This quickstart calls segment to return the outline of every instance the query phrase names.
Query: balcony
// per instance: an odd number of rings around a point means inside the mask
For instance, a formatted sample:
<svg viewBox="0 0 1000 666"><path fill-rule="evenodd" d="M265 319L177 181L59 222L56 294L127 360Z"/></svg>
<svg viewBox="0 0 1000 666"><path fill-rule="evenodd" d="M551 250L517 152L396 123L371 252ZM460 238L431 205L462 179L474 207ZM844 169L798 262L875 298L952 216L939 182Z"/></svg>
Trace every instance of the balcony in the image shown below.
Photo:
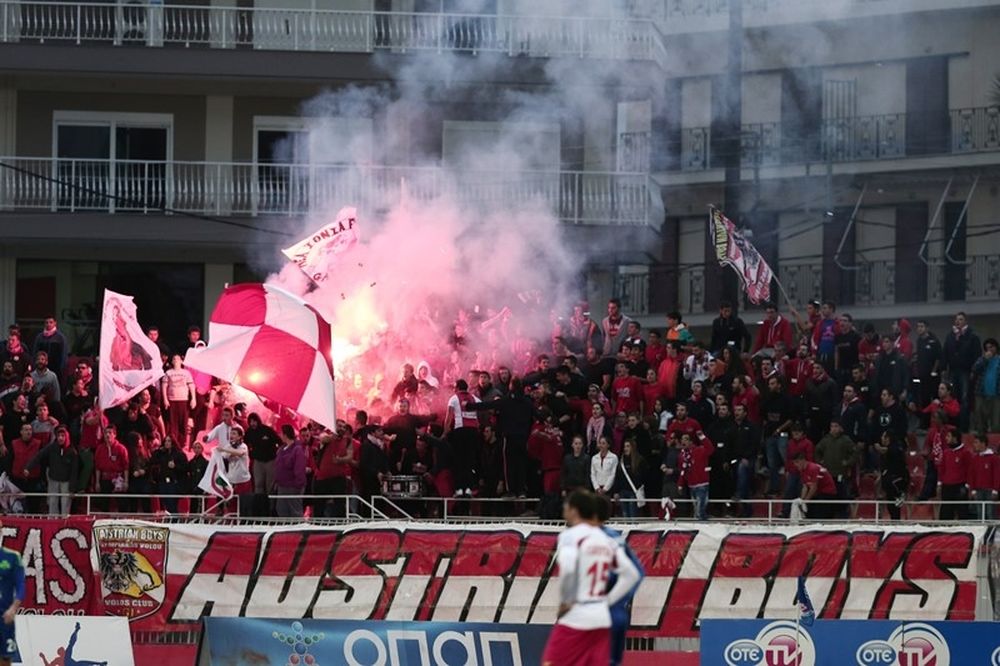
<svg viewBox="0 0 1000 666"><path fill-rule="evenodd" d="M920 136L908 141L906 113L899 113L824 120L817 134L804 133L798 128L783 127L781 123L744 124L742 128L741 151L743 168L749 167L831 162L836 163L910 158L1000 151L1000 107L977 107L951 110L950 115L950 136ZM713 152L714 143L710 126L681 129L679 170L694 172L723 167L723 156Z"/></svg>
<svg viewBox="0 0 1000 666"><path fill-rule="evenodd" d="M0 159L0 211L23 210L46 210L54 212L94 211L151 214L178 212L223 216L296 216L353 204L373 210L386 209L406 197L422 202L444 197L474 207L514 201L545 208L570 225L660 225L654 196L659 196L646 173L551 171L524 172L452 171L443 168L329 165L309 165L159 161L91 160L13 157Z"/></svg>
<svg viewBox="0 0 1000 666"><path fill-rule="evenodd" d="M825 272L822 262L789 261L779 263L775 269L792 302L801 305L812 299L833 298L840 306L877 309L895 305L940 304L951 302L970 303L1000 300L1000 255L977 255L969 258L967 264L934 263L909 265L908 275L912 278L916 267L916 290L910 282L907 294L898 293L895 262L886 260L863 262L853 272L836 268ZM663 312L678 306L683 312L694 314L705 312L707 281L704 266L689 266L678 270L662 266L651 266L648 273L630 273L618 275L615 286L615 295L622 300L623 311L639 316ZM677 282L677 302L663 303L662 287L668 279ZM744 299L740 309L752 311L761 309Z"/></svg>
<svg viewBox="0 0 1000 666"><path fill-rule="evenodd" d="M624 16L552 16L412 12L349 11L310 9L280 9L226 6L190 6L159 2L84 3L0 0L0 42L125 45L130 46L328 52L415 52L500 53L512 56L567 57L664 62L664 45L652 18Z"/></svg>
<svg viewBox="0 0 1000 666"><path fill-rule="evenodd" d="M864 20L869 20L875 17L927 11L967 9L997 5L998 0L846 0L840 3L794 0L741 0L743 4L743 22L747 28L757 28L840 19L847 17ZM695 33L727 30L729 0L666 0L666 19L661 26L665 34Z"/></svg>

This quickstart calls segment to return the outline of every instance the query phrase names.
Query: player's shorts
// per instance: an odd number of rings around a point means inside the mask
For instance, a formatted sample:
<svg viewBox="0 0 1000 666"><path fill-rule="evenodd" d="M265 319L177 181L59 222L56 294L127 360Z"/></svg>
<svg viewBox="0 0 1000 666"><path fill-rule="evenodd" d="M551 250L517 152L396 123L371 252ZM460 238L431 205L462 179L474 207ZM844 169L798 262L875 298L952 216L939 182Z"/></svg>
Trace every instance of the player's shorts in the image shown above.
<svg viewBox="0 0 1000 666"><path fill-rule="evenodd" d="M579 630L557 623L552 629L543 654L542 666L608 666L610 651L610 634L607 628L587 630Z"/></svg>
<svg viewBox="0 0 1000 666"><path fill-rule="evenodd" d="M15 637L15 624L9 625L0 620L0 659L15 661L20 659L17 645Z"/></svg>

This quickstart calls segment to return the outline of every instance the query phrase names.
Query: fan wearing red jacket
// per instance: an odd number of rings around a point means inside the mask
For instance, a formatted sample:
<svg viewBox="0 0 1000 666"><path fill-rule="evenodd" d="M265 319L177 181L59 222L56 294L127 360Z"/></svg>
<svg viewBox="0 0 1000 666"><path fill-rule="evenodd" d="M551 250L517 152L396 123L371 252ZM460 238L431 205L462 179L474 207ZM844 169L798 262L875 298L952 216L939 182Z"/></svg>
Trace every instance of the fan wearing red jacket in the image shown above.
<svg viewBox="0 0 1000 666"><path fill-rule="evenodd" d="M807 502L817 501L817 504L808 504L808 515L810 519L829 519L833 517L837 507L827 502L838 499L837 487L833 477L827 469L818 463L808 461L804 453L800 452L795 459L795 463L798 469L802 484L801 498Z"/></svg>
<svg viewBox="0 0 1000 666"><path fill-rule="evenodd" d="M793 338L791 324L778 313L777 306L773 303L766 303L765 308L765 317L758 329L757 334L752 350L752 354L756 354L760 350L766 348L774 348L777 342L783 342L786 349L791 349L793 345Z"/></svg>
<svg viewBox="0 0 1000 666"><path fill-rule="evenodd" d="M787 444L786 461L786 480L784 496L784 500L790 500L800 496L802 483L798 467L795 462L799 454L803 454L808 462L814 462L815 444L805 435L805 429L801 422L796 421L789 427L790 437ZM783 517L788 517L791 508L790 504L785 504L783 508Z"/></svg>
<svg viewBox="0 0 1000 666"><path fill-rule="evenodd" d="M916 403L911 402L909 406L911 410L932 416L939 411L943 412L946 417L945 422L953 424L957 424L961 409L960 403L952 396L950 384L943 382L938 385L937 393L938 397L921 410L918 410Z"/></svg>
<svg viewBox="0 0 1000 666"><path fill-rule="evenodd" d="M955 429L946 431L946 445L943 452L938 481L942 503L940 513L940 520L967 520L967 504L963 503L968 497L969 483L975 455L970 448L962 442L960 434Z"/></svg>
<svg viewBox="0 0 1000 666"><path fill-rule="evenodd" d="M675 409L676 413L674 418L669 423L666 433L666 440L676 433L677 438L686 433L692 436L701 431L702 427L698 421L688 416L688 411L687 404L682 402L678 402Z"/></svg>
<svg viewBox="0 0 1000 666"><path fill-rule="evenodd" d="M686 432L680 437L681 451L681 472L679 480L679 486L688 488L694 504L694 514L696 520L707 520L707 507L709 495L709 484L711 467L710 460L715 448L714 444L700 429L694 434Z"/></svg>
<svg viewBox="0 0 1000 666"><path fill-rule="evenodd" d="M807 385L812 376L812 361L808 344L804 343L798 346L795 357L784 361L783 366L784 374L788 388L788 394L794 398L799 399L805 394Z"/></svg>
<svg viewBox="0 0 1000 666"><path fill-rule="evenodd" d="M630 375L628 368L623 362L616 365L616 377L612 384L612 396L615 414L643 413L643 384L639 378Z"/></svg>
<svg viewBox="0 0 1000 666"><path fill-rule="evenodd" d="M545 406L539 410L540 420L533 427L527 442L528 455L538 462L542 473L543 494L542 517L553 519L558 517L561 488L561 471L563 459L563 449L560 430L555 426L555 418Z"/></svg>
<svg viewBox="0 0 1000 666"><path fill-rule="evenodd" d="M971 498L977 502L975 508L979 518L986 520L993 520L995 515L995 508L994 503L1000 495L1000 458L989 448L981 435L977 435L973 441L974 456L970 473L969 484L971 491Z"/></svg>

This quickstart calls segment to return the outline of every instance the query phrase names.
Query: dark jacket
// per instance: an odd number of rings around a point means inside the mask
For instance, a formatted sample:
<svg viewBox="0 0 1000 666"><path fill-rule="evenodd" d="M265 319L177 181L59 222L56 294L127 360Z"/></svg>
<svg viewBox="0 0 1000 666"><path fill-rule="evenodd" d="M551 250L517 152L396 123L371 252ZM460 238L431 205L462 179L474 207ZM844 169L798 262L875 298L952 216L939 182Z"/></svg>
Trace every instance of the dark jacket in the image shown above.
<svg viewBox="0 0 1000 666"><path fill-rule="evenodd" d="M54 441L41 449L26 465L29 470L41 465L47 466L48 478L53 481L62 482L74 481L78 478L79 456L75 447L69 446L64 449ZM13 470L19 477L22 470Z"/></svg>
<svg viewBox="0 0 1000 666"><path fill-rule="evenodd" d="M584 452L579 456L574 456L572 453L565 456L563 460L560 480L562 489L568 491L575 489L590 489L590 475L591 457Z"/></svg>
<svg viewBox="0 0 1000 666"><path fill-rule="evenodd" d="M742 319L734 315L727 319L720 317L715 318L712 324L712 329L710 349L713 353L718 352L727 346L733 345L734 351L749 352L751 341L751 336Z"/></svg>
<svg viewBox="0 0 1000 666"><path fill-rule="evenodd" d="M465 408L474 411L496 411L498 432L505 435L527 439L530 434L534 421L535 409L532 400L526 396L513 396L489 402L471 403L466 405Z"/></svg>
<svg viewBox="0 0 1000 666"><path fill-rule="evenodd" d="M860 399L853 401L845 410L840 402L834 412L834 418L839 419L846 435L856 442L862 441L866 441L867 433L867 424L868 408Z"/></svg>
<svg viewBox="0 0 1000 666"><path fill-rule="evenodd" d="M158 484L177 483L182 485L187 481L190 467L187 457L181 450L175 447L168 449L161 447L154 451L150 459L150 464L153 481ZM170 462L174 462L174 468L169 467Z"/></svg>
<svg viewBox="0 0 1000 666"><path fill-rule="evenodd" d="M891 432L894 439L905 441L908 429L908 416L906 411L897 400L888 408L881 405L876 409L869 434L869 441L878 442L884 432Z"/></svg>
<svg viewBox="0 0 1000 666"><path fill-rule="evenodd" d="M888 388L894 397L898 397L908 388L910 381L910 374L908 365L895 349L888 354L880 352L875 363L871 389L873 396L879 397L882 390Z"/></svg>
<svg viewBox="0 0 1000 666"><path fill-rule="evenodd" d="M943 351L944 364L952 374L970 372L975 362L981 356L981 345L979 337L973 331L969 325L960 336L956 336L954 329L945 340Z"/></svg>
<svg viewBox="0 0 1000 666"><path fill-rule="evenodd" d="M828 433L820 441L817 445L814 454L816 462L822 465L835 477L849 474L857 460L857 448L855 442L845 434L835 437Z"/></svg>
<svg viewBox="0 0 1000 666"><path fill-rule="evenodd" d="M940 342L934 334L928 331L927 335L917 338L915 346L915 357L914 372L916 377L923 379L929 377L931 373L939 371L942 358L942 347Z"/></svg>
<svg viewBox="0 0 1000 666"><path fill-rule="evenodd" d="M752 462L755 461L760 449L761 436L759 427L751 423L749 419L745 419L742 423L736 422L736 427L735 438L733 450L733 457L739 459L745 458Z"/></svg>

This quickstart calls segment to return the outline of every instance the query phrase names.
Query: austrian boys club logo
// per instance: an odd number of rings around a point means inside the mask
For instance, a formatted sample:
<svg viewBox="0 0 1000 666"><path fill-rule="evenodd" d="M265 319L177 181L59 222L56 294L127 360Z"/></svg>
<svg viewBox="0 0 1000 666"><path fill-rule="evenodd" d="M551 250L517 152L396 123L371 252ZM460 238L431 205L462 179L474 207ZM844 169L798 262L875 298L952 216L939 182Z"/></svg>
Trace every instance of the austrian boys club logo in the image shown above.
<svg viewBox="0 0 1000 666"><path fill-rule="evenodd" d="M950 666L950 652L947 642L939 631L930 625L922 623L902 623L885 641L879 640L869 641L857 649L856 659L858 666L915 666Z"/></svg>
<svg viewBox="0 0 1000 666"><path fill-rule="evenodd" d="M128 617L131 621L154 614L164 602L169 529L135 524L117 524L94 527L94 543L96 547L101 583L101 591L106 614Z"/></svg>
<svg viewBox="0 0 1000 666"><path fill-rule="evenodd" d="M792 621L783 620L769 623L757 635L754 639L742 639L732 642L725 648L724 659L727 666L815 666L816 652L814 642L806 629Z"/></svg>

